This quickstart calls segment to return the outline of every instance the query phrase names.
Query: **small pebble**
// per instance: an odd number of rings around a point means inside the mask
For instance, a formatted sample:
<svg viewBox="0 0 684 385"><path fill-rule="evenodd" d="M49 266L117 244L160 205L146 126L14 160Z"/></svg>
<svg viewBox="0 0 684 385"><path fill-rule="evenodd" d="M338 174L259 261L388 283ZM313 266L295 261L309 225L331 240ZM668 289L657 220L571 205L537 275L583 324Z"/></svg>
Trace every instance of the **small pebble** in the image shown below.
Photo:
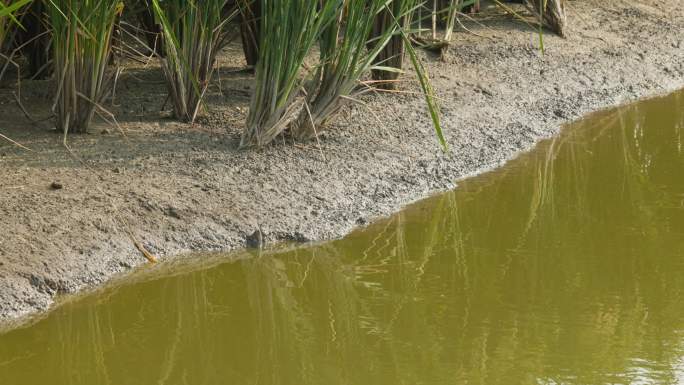
<svg viewBox="0 0 684 385"><path fill-rule="evenodd" d="M54 190L58 190L63 189L63 185L60 183L56 181L55 181L51 183L50 187Z"/></svg>
<svg viewBox="0 0 684 385"><path fill-rule="evenodd" d="M257 229L255 232L250 235L249 234L246 238L246 243L248 248L254 248L259 249L263 248L264 244L264 235L261 230L262 229Z"/></svg>

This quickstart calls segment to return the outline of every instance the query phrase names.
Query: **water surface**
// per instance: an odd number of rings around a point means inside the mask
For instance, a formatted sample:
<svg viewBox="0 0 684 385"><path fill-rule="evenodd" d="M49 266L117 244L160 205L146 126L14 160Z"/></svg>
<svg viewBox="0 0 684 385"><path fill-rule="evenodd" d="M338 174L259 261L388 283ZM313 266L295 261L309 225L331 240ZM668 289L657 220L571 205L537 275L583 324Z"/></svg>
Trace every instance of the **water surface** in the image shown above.
<svg viewBox="0 0 684 385"><path fill-rule="evenodd" d="M421 202L390 218L329 244L224 264L199 271L155 278L115 288L64 305L33 326L0 335L0 385L196 384L371 385L430 384L684 384L684 92L594 115L566 129L564 134L494 172L461 182L456 191Z"/></svg>

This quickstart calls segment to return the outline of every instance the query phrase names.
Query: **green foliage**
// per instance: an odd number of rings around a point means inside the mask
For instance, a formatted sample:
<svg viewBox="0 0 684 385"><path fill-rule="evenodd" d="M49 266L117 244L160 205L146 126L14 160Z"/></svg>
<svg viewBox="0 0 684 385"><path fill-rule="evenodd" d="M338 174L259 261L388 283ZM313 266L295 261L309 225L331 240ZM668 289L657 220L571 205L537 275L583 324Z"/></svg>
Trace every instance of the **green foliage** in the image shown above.
<svg viewBox="0 0 684 385"><path fill-rule="evenodd" d="M0 0L0 54L7 43L7 39L13 27L20 24L18 20L17 21L16 13L33 0Z"/></svg>
<svg viewBox="0 0 684 385"><path fill-rule="evenodd" d="M196 119L215 70L216 56L227 40L230 22L238 15L250 22L258 38L254 88L241 146L258 146L266 144L288 129L297 138L305 140L314 137L318 126L324 126L344 104L354 99L357 93L367 91L369 87L361 88L363 78L371 72L385 74L383 78L395 79L400 72L409 32L406 28L419 0L296 0L284 1L262 0L129 0L134 9L146 10L147 22L156 28L148 34L161 34L162 42L157 48L176 118L190 123ZM101 104L112 91L116 70L112 56L113 36L116 22L124 7L124 0L45 0L37 2L36 23L49 20L51 49L42 49L43 54L49 52L56 85L53 108L58 129L65 132L86 132L95 114L108 114ZM414 53L410 53L440 139L444 143L439 124L439 112L425 71ZM18 25L14 13L32 0L0 0L0 38L4 37L9 22ZM312 53L317 45L321 49L317 61ZM31 53L23 52L30 64Z"/></svg>
<svg viewBox="0 0 684 385"><path fill-rule="evenodd" d="M398 27L394 24L371 39L371 32L378 15L385 10L387 0L346 0L343 7L339 8L336 18L339 22L329 24L322 34L320 42L320 67L314 79L309 83L307 93L307 108L303 109L297 122L293 128L294 135L300 139L309 139L316 135L317 129L344 104L357 86L361 77L371 69L376 58L396 32ZM367 44L371 48L366 50Z"/></svg>
<svg viewBox="0 0 684 385"><path fill-rule="evenodd" d="M108 67L112 51L112 35L117 16L122 12L124 5L120 0L47 0L48 4L47 10L53 31L52 41L54 68L58 84L54 107L57 118L57 128L65 132L85 133L97 109L101 109L100 103L111 91L112 77Z"/></svg>
<svg viewBox="0 0 684 385"><path fill-rule="evenodd" d="M16 12L32 1L33 0L22 0L10 1L8 5L7 0L3 0L5 1L0 1L0 24L0 29L0 34L6 31L5 27L7 26L7 19L18 24L18 21L15 16Z"/></svg>
<svg viewBox="0 0 684 385"><path fill-rule="evenodd" d="M383 89L392 90L396 88L396 82L403 68L405 53L405 43L403 38L398 34L394 34L386 44L380 50L374 62L376 67L372 72L373 79L377 81L375 86ZM388 29L395 29L397 25L401 28L407 28L410 24L410 20L419 1L420 0L393 0L387 2L385 8L376 16L371 35L370 47L377 45L378 37L383 36Z"/></svg>
<svg viewBox="0 0 684 385"><path fill-rule="evenodd" d="M396 66L383 65L388 61L403 60L403 45L408 41L404 27L415 7L416 0L341 0L322 2L320 8L315 7L316 0L275 4L264 0L260 3L262 16L259 58L256 75L256 88L253 95L246 130L242 139L242 146L260 146L268 143L289 127L293 136L303 140L315 137L319 128L337 112L342 105L350 100L362 77L372 69L380 72L397 73ZM425 94L431 116L441 142L446 149L439 119L439 110L426 73L413 51L412 60ZM302 69L305 57L317 39L320 50L319 64L313 70L313 76L303 76ZM388 44L394 41L394 46L402 46L399 57L388 55Z"/></svg>
<svg viewBox="0 0 684 385"><path fill-rule="evenodd" d="M322 3L318 0L298 0L284 1L259 0L261 7L259 49L255 85L246 126L241 142L242 146L259 146L270 142L286 128L302 104L296 99L303 84L302 74L302 66L312 46L317 42L327 26L335 21L343 0L329 0Z"/></svg>
<svg viewBox="0 0 684 385"><path fill-rule="evenodd" d="M164 56L162 60L162 66L166 79L176 118L191 122L195 120L203 97L214 72L215 58L226 37L226 25L238 12L229 8L228 0L152 0L153 8L158 21L162 28L164 39Z"/></svg>
<svg viewBox="0 0 684 385"><path fill-rule="evenodd" d="M414 37L414 39L422 48L441 53L450 45L458 15L462 13L466 7L473 7L479 4L479 0L431 0L433 1L423 3L417 10L418 31ZM422 28L427 21L431 28ZM429 32L429 36L424 35L426 31ZM439 31L443 28L443 32Z"/></svg>

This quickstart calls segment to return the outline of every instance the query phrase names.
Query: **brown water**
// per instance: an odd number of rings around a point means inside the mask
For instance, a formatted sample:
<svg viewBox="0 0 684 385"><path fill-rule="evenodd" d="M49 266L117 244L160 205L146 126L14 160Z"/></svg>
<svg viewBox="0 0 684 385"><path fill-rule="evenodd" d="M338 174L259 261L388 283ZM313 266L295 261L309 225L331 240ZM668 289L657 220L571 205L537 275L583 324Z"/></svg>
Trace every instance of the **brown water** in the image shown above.
<svg viewBox="0 0 684 385"><path fill-rule="evenodd" d="M684 92L595 115L566 130L565 134L497 171L462 182L456 191L416 204L405 211L336 242L270 256L262 256L197 271L149 279L111 289L65 305L31 327L0 335L0 384L117 384L361 384L601 384L605 383L684 384Z"/></svg>

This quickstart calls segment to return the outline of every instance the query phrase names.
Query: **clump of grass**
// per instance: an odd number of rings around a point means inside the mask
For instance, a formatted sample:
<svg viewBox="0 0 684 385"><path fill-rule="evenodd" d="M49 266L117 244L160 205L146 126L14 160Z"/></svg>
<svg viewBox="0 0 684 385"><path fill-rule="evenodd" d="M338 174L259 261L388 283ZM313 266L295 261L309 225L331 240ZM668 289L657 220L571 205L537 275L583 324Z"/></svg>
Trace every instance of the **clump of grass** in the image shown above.
<svg viewBox="0 0 684 385"><path fill-rule="evenodd" d="M237 14L237 10L228 10L228 0L152 0L154 11L164 37L164 55L162 59L162 66L166 79L176 118L192 123L197 115L203 98L213 74L216 57L226 38L226 28L230 20Z"/></svg>
<svg viewBox="0 0 684 385"><path fill-rule="evenodd" d="M7 37L9 36L13 26L18 25L19 23L16 17L17 12L22 8L33 0L0 0L0 47L3 47L7 42Z"/></svg>
<svg viewBox="0 0 684 385"><path fill-rule="evenodd" d="M66 133L86 133L88 128L97 109L101 108L100 104L111 92L113 84L113 77L108 67L112 53L112 38L115 22L125 6L120 0L49 0L47 11L53 32L52 45L53 64L57 82L57 91L53 108L57 118L56 127Z"/></svg>
<svg viewBox="0 0 684 385"><path fill-rule="evenodd" d="M390 90L396 89L396 83L403 67L405 52L405 40L399 35L395 34L390 39L377 54L373 64L377 67L372 72L372 77L377 82L375 86L379 88ZM382 11L376 15L369 41L369 49L373 49L374 45L381 39L377 39L384 35L387 30L393 28L398 23L401 28L406 28L410 23L410 17L418 1L419 0L393 0L388 2Z"/></svg>
<svg viewBox="0 0 684 385"><path fill-rule="evenodd" d="M452 37L454 29L458 16L466 8L475 6L478 0L432 0L432 3L425 3L417 9L417 14L418 30L414 37L414 39L422 48L442 54L445 49L451 44ZM423 28L424 21L429 19L430 28L426 29ZM424 31L430 31L429 37L425 35ZM427 17L422 17L424 12ZM443 32L438 31L443 27Z"/></svg>
<svg viewBox="0 0 684 385"><path fill-rule="evenodd" d="M2 0L4 1L0 1L0 52L6 52L7 39L12 21L12 19L14 16L13 11L9 7L10 4L7 3L7 0Z"/></svg>
<svg viewBox="0 0 684 385"><path fill-rule="evenodd" d="M3 66L6 68L8 64L12 61L12 55L10 52L11 37L15 29L19 24L17 17L17 13L26 5L32 1L30 0L0 0L0 59L0 63L4 62ZM4 71L3 69L0 73L0 81Z"/></svg>
<svg viewBox="0 0 684 385"><path fill-rule="evenodd" d="M349 97L359 85L359 79L373 67L373 63L379 54L384 51L389 42L402 36L396 34L398 23L388 23L383 31L375 31L371 41L369 37L378 18L387 12L387 0L345 0L344 7L339 9L336 21L325 28L320 41L320 55L321 65L313 81L309 83L305 108L301 111L297 121L292 128L293 135L300 140L310 139L316 135L318 130L322 129L325 121L335 114L350 99ZM378 71L393 71L386 68L377 68ZM405 15L397 15L400 19ZM367 51L366 46L370 47Z"/></svg>
<svg viewBox="0 0 684 385"><path fill-rule="evenodd" d="M527 8L539 18L541 24L545 26L561 37L565 36L565 30L567 19L566 20L565 4L565 0L526 0Z"/></svg>
<svg viewBox="0 0 684 385"><path fill-rule="evenodd" d="M45 16L45 3L42 1L33 1L22 14L20 19L22 27L17 30L17 44L21 49L22 54L26 58L27 62L28 77L33 78L45 78L51 75L50 50L50 29Z"/></svg>
<svg viewBox="0 0 684 385"><path fill-rule="evenodd" d="M301 71L305 59L311 48L318 40L328 23L335 22L342 0L293 0L285 1L259 0L261 14L260 25L258 58L256 69L255 89L252 96L246 127L241 140L241 146L260 146L270 142L286 129L301 105L296 100L303 82Z"/></svg>
<svg viewBox="0 0 684 385"><path fill-rule="evenodd" d="M397 72L392 68L373 66L379 54L384 51L393 39L400 38L408 53L422 89L435 130L445 151L447 146L441 127L439 106L428 76L409 40L409 32L402 24L411 12L415 11L414 2L402 0L398 10L405 13L394 14L386 0L345 0L344 7L336 18L337 22L330 25L325 29L320 42L321 54L321 67L308 88L306 103L291 131L296 138L303 140L315 137L319 131L325 127L325 123L346 103L354 99L354 94L366 92L370 87L358 88L360 79L370 68L378 71ZM390 21L381 35L377 30L371 41L368 40L369 32L375 28L379 15L388 15Z"/></svg>
<svg viewBox="0 0 684 385"><path fill-rule="evenodd" d="M260 0L244 1L237 0L237 3L241 19L240 29L243 49L247 65L253 68L256 64L258 59L258 47L261 11L260 10Z"/></svg>
<svg viewBox="0 0 684 385"><path fill-rule="evenodd" d="M154 8L151 0L135 0L132 10L129 6L128 11L135 15L141 30L146 47L150 54L163 57L164 53L162 45L162 34L161 27L157 22L155 15Z"/></svg>

